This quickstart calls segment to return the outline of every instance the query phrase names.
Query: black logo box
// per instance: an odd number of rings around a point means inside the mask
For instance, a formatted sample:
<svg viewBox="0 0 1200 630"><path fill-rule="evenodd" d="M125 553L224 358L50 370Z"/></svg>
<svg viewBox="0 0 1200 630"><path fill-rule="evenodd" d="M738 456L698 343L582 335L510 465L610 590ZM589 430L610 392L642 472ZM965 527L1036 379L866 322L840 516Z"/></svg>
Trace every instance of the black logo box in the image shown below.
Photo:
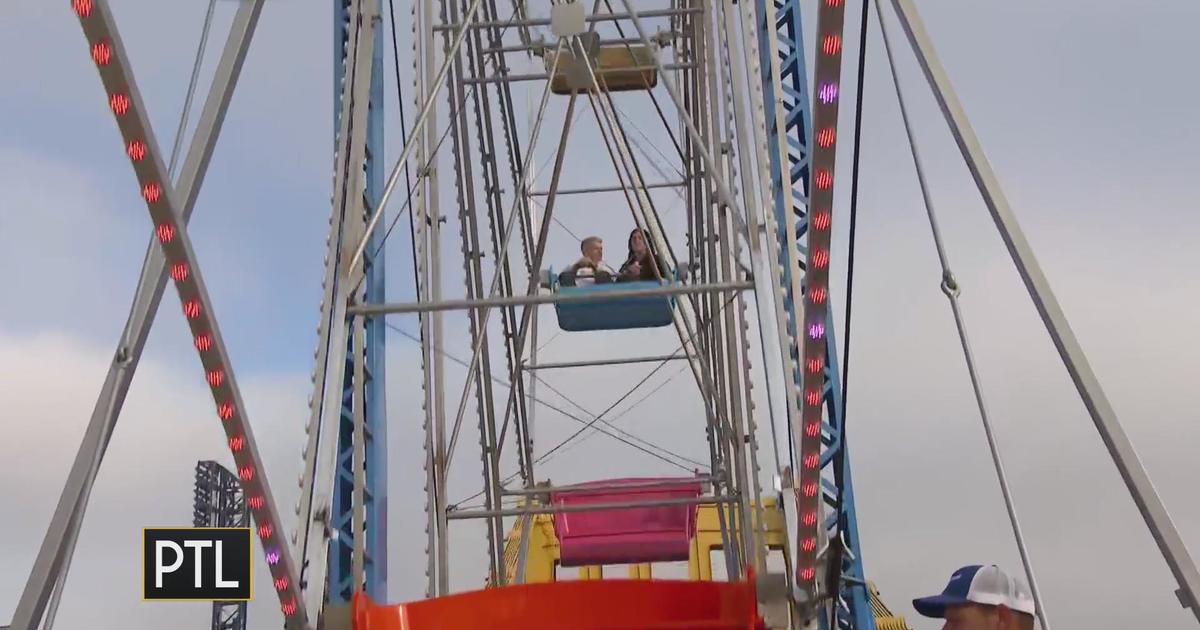
<svg viewBox="0 0 1200 630"><path fill-rule="evenodd" d="M252 597L252 528L143 528L143 599L149 601L250 601Z"/></svg>

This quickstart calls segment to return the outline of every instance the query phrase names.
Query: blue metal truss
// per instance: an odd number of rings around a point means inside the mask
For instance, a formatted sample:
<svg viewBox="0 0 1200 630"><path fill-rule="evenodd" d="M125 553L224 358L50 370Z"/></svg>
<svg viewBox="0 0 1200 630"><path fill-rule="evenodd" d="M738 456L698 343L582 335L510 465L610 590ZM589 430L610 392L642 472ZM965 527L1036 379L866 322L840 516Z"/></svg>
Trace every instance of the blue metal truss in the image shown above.
<svg viewBox="0 0 1200 630"><path fill-rule="evenodd" d="M804 273L807 250L805 244L810 177L811 114L808 83L804 59L803 33L799 0L772 0L769 8L766 0L756 0L761 73L763 83L767 132L772 148L782 141L786 147L788 185L784 185L784 170L777 150L769 150L778 239L780 244L784 305L788 315L788 327L793 339L800 339L796 326L796 299L791 290L792 273ZM830 308L824 392L828 420L823 432L825 448L821 458L823 498L830 511L824 527L832 537L840 534L845 549L841 564L841 596L838 607L838 627L857 630L875 630L875 624L865 580L850 473L848 450L842 436L843 419L840 383L832 312ZM793 270L786 262L786 214L794 211L799 268ZM842 486L841 516L837 515L838 489L832 479L832 470L839 453L846 461ZM790 350L797 366L792 376L798 388L801 384L799 347L795 344ZM780 84L773 79L770 55L773 48L779 52ZM783 107L783 130L775 124L778 107ZM821 619L821 628L828 628L828 619Z"/></svg>
<svg viewBox="0 0 1200 630"><path fill-rule="evenodd" d="M365 324L364 399L366 445L365 472L366 543L365 550L366 591L374 600L381 601L387 598L386 532L387 474L385 385L385 329L383 316L367 317ZM354 544L352 516L353 471L351 467L353 420L351 403L353 390L353 346L347 354L340 424L334 495L333 525L338 534L329 546L329 601L349 603L352 593L352 555ZM382 20L373 20L375 29L367 129L365 198L368 218L377 208L383 192L384 73ZM346 47L352 0L334 0L334 135L340 124L342 82L346 71L347 54ZM367 247L365 296L366 302L385 302L383 256L380 231L376 231ZM382 0L374 0L372 12L382 16Z"/></svg>
<svg viewBox="0 0 1200 630"><path fill-rule="evenodd" d="M822 455L821 467L823 471L831 471L836 455L840 452L845 461L843 470L841 524L837 522L836 511L838 500L837 488L828 476L823 477L823 495L825 503L831 510L825 525L826 531L840 533L844 547L841 563L841 600L838 611L838 627L857 630L875 630L875 618L871 607L861 553L848 448L842 432L844 420L833 317L834 309L830 308L827 323L828 348L824 395L830 421L823 431L826 449Z"/></svg>

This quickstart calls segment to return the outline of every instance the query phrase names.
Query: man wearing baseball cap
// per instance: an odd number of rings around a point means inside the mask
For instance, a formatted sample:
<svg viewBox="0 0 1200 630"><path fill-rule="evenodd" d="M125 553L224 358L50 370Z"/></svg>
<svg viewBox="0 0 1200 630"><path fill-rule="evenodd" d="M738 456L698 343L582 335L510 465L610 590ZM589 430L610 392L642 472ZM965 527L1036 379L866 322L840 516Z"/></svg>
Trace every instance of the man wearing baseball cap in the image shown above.
<svg viewBox="0 0 1200 630"><path fill-rule="evenodd" d="M974 565L961 568L954 573L941 594L913 600L914 609L925 617L946 619L943 630L1032 630L1034 626L1035 607L1030 591L1021 580L1009 576L995 565Z"/></svg>

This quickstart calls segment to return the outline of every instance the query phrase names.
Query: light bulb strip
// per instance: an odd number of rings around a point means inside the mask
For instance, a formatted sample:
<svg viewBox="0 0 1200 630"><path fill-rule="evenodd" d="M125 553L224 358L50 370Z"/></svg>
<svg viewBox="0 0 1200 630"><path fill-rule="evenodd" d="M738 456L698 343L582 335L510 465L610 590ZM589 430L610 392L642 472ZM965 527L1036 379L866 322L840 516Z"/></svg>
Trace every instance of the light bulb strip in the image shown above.
<svg viewBox="0 0 1200 630"><path fill-rule="evenodd" d="M289 627L307 628L306 610L296 604L301 601L297 569L289 547L279 534L279 514L267 480L231 365L185 225L180 221L174 192L152 131L124 49L107 2L100 0L70 0L69 4L77 16L87 41L87 51L96 66L106 93L107 104L114 115L123 140L123 152L131 162L141 195L146 203L154 226L154 233L161 246L177 291L216 406L216 415L225 432L270 570Z"/></svg>
<svg viewBox="0 0 1200 630"><path fill-rule="evenodd" d="M845 0L819 0L813 84L813 133L817 141L811 149L810 213L813 218L807 235L809 257L805 281L802 363L806 368L801 395L800 468L794 491L797 508L798 533L796 570L799 588L805 593L808 602L816 602L818 537L822 525L820 516L822 431L825 397L825 375L823 369L829 348L827 332L830 253L838 114L840 101Z"/></svg>

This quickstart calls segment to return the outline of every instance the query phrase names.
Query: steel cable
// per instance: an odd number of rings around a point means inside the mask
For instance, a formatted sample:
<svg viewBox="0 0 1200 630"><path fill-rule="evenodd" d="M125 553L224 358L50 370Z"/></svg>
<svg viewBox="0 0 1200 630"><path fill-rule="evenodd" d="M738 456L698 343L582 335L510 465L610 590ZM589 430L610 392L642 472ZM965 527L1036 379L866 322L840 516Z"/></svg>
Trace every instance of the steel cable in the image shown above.
<svg viewBox="0 0 1200 630"><path fill-rule="evenodd" d="M1006 475L990 421L958 297L961 289L954 276L945 249L916 142L908 114L880 4L877 0L875 4L892 77L920 188L942 271L941 289L949 300L981 419L1018 549L1035 604L1035 608L1041 627L1045 630L1050 629L1011 494Z"/></svg>

